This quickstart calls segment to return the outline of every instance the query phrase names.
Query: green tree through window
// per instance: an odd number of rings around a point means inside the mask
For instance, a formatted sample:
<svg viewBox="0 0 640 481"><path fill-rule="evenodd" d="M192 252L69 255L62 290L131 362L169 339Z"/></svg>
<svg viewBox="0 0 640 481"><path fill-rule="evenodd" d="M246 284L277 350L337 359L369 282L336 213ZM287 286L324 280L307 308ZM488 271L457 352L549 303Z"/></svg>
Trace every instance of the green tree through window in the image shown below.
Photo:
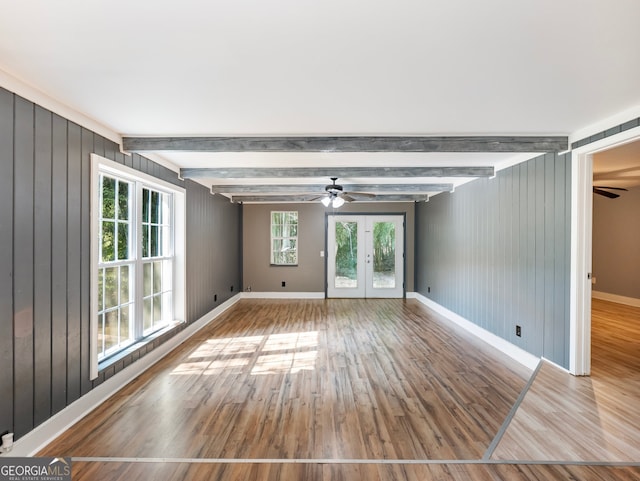
<svg viewBox="0 0 640 481"><path fill-rule="evenodd" d="M276 265L296 265L298 262L298 211L271 211L271 264Z"/></svg>
<svg viewBox="0 0 640 481"><path fill-rule="evenodd" d="M150 334L173 320L172 294L173 263L172 242L172 194L147 187L141 183L102 172L99 177L99 250L97 300L98 315L97 340L98 359L102 359L124 348L142 336ZM136 292L136 276L141 276L142 292ZM142 199L141 216L136 209L136 201ZM134 237L138 245L133 244Z"/></svg>

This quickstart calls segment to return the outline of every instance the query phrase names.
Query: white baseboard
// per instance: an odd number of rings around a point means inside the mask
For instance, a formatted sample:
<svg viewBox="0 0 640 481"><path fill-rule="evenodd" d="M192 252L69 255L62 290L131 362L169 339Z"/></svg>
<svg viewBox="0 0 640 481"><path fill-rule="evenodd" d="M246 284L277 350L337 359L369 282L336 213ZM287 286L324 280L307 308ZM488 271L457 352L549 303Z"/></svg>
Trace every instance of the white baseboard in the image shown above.
<svg viewBox="0 0 640 481"><path fill-rule="evenodd" d="M640 299L623 296L597 291L592 291L592 297L598 299L603 300L634 307L640 307Z"/></svg>
<svg viewBox="0 0 640 481"><path fill-rule="evenodd" d="M14 443L12 451L5 453L5 456L17 457L30 456L34 455L70 427L122 388L128 383L148 369L183 342L210 323L217 317L236 303L242 296L238 294L220 305L141 358L113 376L19 439Z"/></svg>
<svg viewBox="0 0 640 481"><path fill-rule="evenodd" d="M324 299L325 295L324 292L242 292L242 298L267 299Z"/></svg>
<svg viewBox="0 0 640 481"><path fill-rule="evenodd" d="M536 368L540 360L540 358L528 352L479 326L433 301L418 293L415 293L415 298L422 303L465 329L490 345L504 353L531 370Z"/></svg>

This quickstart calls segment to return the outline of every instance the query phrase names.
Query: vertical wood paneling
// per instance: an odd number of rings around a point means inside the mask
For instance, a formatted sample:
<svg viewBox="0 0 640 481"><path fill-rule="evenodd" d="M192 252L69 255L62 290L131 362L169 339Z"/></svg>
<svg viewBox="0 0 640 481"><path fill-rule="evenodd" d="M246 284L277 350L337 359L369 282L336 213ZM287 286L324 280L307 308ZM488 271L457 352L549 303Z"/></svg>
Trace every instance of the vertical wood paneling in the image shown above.
<svg viewBox="0 0 640 481"><path fill-rule="evenodd" d="M535 320L532 333L526 333L527 336L532 335L529 342L533 341L533 351L539 353L543 352L544 323L545 267L545 236L552 234L545 231L545 172L544 157L538 157L535 161L535 178L534 182L536 199L535 204L535 264L536 268L535 283Z"/></svg>
<svg viewBox="0 0 640 481"><path fill-rule="evenodd" d="M127 165L125 157L127 157L126 155L119 151L119 147L118 149L115 153L115 162L119 163L120 164Z"/></svg>
<svg viewBox="0 0 640 481"><path fill-rule="evenodd" d="M518 325L528 325L530 295L528 291L531 272L529 270L529 260L530 256L528 242L528 208L529 204L528 183L528 173L527 164L517 166L520 172L519 185L520 208L519 215L519 243L520 257L518 265L519 279L520 278L517 307L518 312L516 319ZM509 337L510 341L516 343L516 334Z"/></svg>
<svg viewBox="0 0 640 481"><path fill-rule="evenodd" d="M34 359L35 393L34 424L37 425L49 418L51 414L51 277L51 234L52 224L51 220L52 128L52 117L49 111L36 106L35 113L35 189L34 232L35 236L34 255L34 329L35 345Z"/></svg>
<svg viewBox="0 0 640 481"><path fill-rule="evenodd" d="M493 328L504 335L505 331L508 298L510 297L510 287L508 283L508 271L509 267L508 262L509 253L507 252L508 236L509 230L508 221L510 205L509 204L510 200L508 194L508 183L507 172L503 172L499 177L500 195L499 205L500 213L499 223L501 227L499 231L500 274L498 288L495 293L498 301L498 311L499 315Z"/></svg>
<svg viewBox="0 0 640 481"><path fill-rule="evenodd" d="M515 328L519 315L519 310L518 308L521 297L521 286L520 267L521 257L522 253L520 249L520 194L518 190L520 183L521 170L519 164L516 169L512 169L511 188L511 200L512 204L511 213L511 228L510 237L512 249L511 269L512 281L511 287L512 291L511 300L511 310L505 338L510 339L515 337Z"/></svg>
<svg viewBox="0 0 640 481"><path fill-rule="evenodd" d="M81 191L81 128L76 124L69 121L67 138L68 146L67 153L68 157L67 162L67 405L80 397L80 298L81 290L80 281L81 259L86 253L81 252L81 204L82 200Z"/></svg>
<svg viewBox="0 0 640 481"><path fill-rule="evenodd" d="M491 229L488 235L489 241L486 248L490 251L490 268L492 275L486 290L487 302L490 306L488 315L486 321L487 326L491 325L498 314L498 310L495 302L493 302L493 294L499 278L499 273L497 267L497 263L499 255L498 249L491 247L496 246L499 229L499 221L497 216L491 215L498 204L498 193L497 184L500 182L497 176L488 184L485 192L489 192L487 208L493 211L487 213L488 223Z"/></svg>
<svg viewBox="0 0 640 481"><path fill-rule="evenodd" d="M187 313L189 322L193 322L213 308L236 294L240 288L239 246L241 235L239 230L240 214L239 206L231 203L225 197L211 195L207 189L191 180L185 183L187 190L187 269L189 273L187 288ZM229 290L233 284L234 292ZM213 299L217 293L217 302Z"/></svg>
<svg viewBox="0 0 640 481"><path fill-rule="evenodd" d="M527 201L528 205L526 233L527 241L527 260L526 271L528 275L527 282L527 288L526 317L522 325L525 335L528 335L527 331L535 331L536 327L536 264L536 203L537 187L535 183L536 160L532 160L527 163ZM525 344L523 339L514 337L518 345L524 347Z"/></svg>
<svg viewBox="0 0 640 481"><path fill-rule="evenodd" d="M55 414L66 406L67 394L67 244L67 121L54 114L52 129L52 217L54 221L52 227L52 242L51 246L52 258L52 328L51 346L52 350L52 413Z"/></svg>
<svg viewBox="0 0 640 481"><path fill-rule="evenodd" d="M110 160L116 161L116 153L120 151L118 147L113 141L109 140L104 140L104 157Z"/></svg>
<svg viewBox="0 0 640 481"><path fill-rule="evenodd" d="M0 236L0 293L0 361L2 368L0 372L0 387L6 395L0 396L0 432L9 431L14 431L13 422L13 411L14 407L13 396L8 389L13 383L13 358L14 352L13 315L13 204L14 187L13 183L14 173L13 157L14 145L14 95L0 88Z"/></svg>
<svg viewBox="0 0 640 481"><path fill-rule="evenodd" d="M97 134L94 134L94 153L103 157L105 157L105 144L106 140L101 136Z"/></svg>
<svg viewBox="0 0 640 481"><path fill-rule="evenodd" d="M135 170L140 170L140 155L135 153L131 155L132 159L132 168L137 169Z"/></svg>
<svg viewBox="0 0 640 481"><path fill-rule="evenodd" d="M546 154L544 158L544 170L545 174L544 191L545 202L544 207L545 233L544 262L544 319L546 325L549 320L554 320L554 304L559 301L555 296L555 292L559 291L556 286L555 271L555 265L556 261L562 262L562 258L557 259L555 247L557 241L556 220L555 211L558 207L564 209L564 205L556 203L555 194L556 175L555 164L555 156L552 154ZM544 325L542 353L553 352L553 330L550 326L554 323L550 323L549 328Z"/></svg>
<svg viewBox="0 0 640 481"><path fill-rule="evenodd" d="M81 262L80 285L80 351L80 391L82 396L91 390L92 384L89 378L90 354L90 300L91 296L90 273L90 256L91 188L91 168L90 155L93 151L93 133L83 127L81 134L81 184L82 188L81 195L81 250L82 255Z"/></svg>
<svg viewBox="0 0 640 481"><path fill-rule="evenodd" d="M568 299L569 243L570 208L567 191L571 182L566 177L568 157L549 154L499 172L493 180L478 180L458 188L455 193L439 195L416 211L417 241L416 290L426 296L488 330L536 355L544 356L566 367L568 360ZM522 337L515 337L515 324L522 325Z"/></svg>
<svg viewBox="0 0 640 481"><path fill-rule="evenodd" d="M33 268L34 234L34 105L21 98L16 98L15 110L14 155L14 179L19 188L14 191L14 311L14 377L15 389L14 393L15 433L17 437L23 435L33 428L34 379L33 292L34 272Z"/></svg>
<svg viewBox="0 0 640 481"><path fill-rule="evenodd" d="M148 159L145 158L141 156L140 159L140 170L144 172L148 172Z"/></svg>
<svg viewBox="0 0 640 481"><path fill-rule="evenodd" d="M124 156L113 142L5 90L0 88L0 252L0 333L0 389L7 394L0 397L0 432L14 431L17 439L170 337L172 333L144 346L102 372L95 382L89 381L90 269L90 153L96 153L129 165L178 185L183 185L175 173L138 155ZM219 196L211 196L206 188L194 183L187 196L192 228L187 234L188 269L187 274L190 321L195 320L214 307L213 292L219 293L217 305L235 294L240 285L240 208ZM236 288L232 294L229 288L232 284Z"/></svg>
<svg viewBox="0 0 640 481"><path fill-rule="evenodd" d="M553 272L554 285L565 285L564 289L556 289L553 293L553 303L550 315L546 318L544 356L550 360L564 366L568 365L569 359L569 352L565 347L569 342L568 330L569 326L568 320L569 312L569 277L565 266L570 263L569 246L569 233L570 225L561 213L570 209L570 175L571 159L569 153L554 162L554 182L553 189L554 203L557 207L553 215L553 220L555 239L553 246L553 257L554 261Z"/></svg>

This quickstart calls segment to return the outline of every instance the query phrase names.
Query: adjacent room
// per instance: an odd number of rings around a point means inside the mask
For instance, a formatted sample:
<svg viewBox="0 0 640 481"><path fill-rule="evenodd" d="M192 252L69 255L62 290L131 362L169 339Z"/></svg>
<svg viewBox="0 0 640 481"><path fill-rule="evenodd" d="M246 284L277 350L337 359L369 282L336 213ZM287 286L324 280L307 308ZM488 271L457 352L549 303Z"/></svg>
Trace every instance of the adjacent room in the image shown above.
<svg viewBox="0 0 640 481"><path fill-rule="evenodd" d="M640 55L640 4L635 0L504 1L256 2L198 2L0 0L0 388L0 466L54 465L73 481L176 480L524 480L560 479L625 481L640 478L640 259Z"/></svg>

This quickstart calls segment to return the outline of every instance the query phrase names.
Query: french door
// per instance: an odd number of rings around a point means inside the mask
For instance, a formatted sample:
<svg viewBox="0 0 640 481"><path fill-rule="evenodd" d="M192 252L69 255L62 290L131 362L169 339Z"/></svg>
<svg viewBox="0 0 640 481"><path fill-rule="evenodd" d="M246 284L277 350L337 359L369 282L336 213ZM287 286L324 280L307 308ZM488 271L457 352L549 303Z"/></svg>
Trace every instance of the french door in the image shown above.
<svg viewBox="0 0 640 481"><path fill-rule="evenodd" d="M400 298L404 296L404 216L398 215L329 215L328 220L327 245L327 297Z"/></svg>

